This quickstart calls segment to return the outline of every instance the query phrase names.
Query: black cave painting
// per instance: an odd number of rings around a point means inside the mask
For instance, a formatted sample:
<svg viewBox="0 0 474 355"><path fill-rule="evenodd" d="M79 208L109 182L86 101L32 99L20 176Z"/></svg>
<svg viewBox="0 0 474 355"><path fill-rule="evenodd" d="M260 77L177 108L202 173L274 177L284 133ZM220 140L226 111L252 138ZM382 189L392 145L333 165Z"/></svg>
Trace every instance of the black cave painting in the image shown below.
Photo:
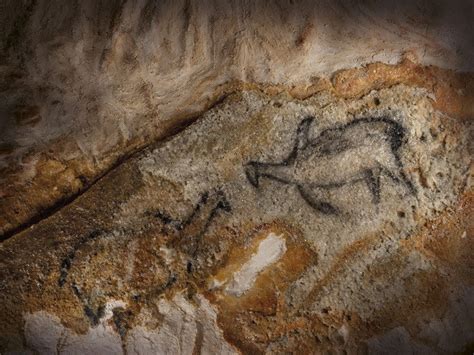
<svg viewBox="0 0 474 355"><path fill-rule="evenodd" d="M105 304L102 303L95 307L89 302L89 300L83 293L79 286L73 281L71 286L74 294L80 301L83 307L83 311L85 315L89 321L92 326L97 326L99 323L101 318L103 318L105 314Z"/></svg>
<svg viewBox="0 0 474 355"><path fill-rule="evenodd" d="M198 241L206 231L213 220L221 210L227 212L231 212L231 206L222 190L218 190L210 196L209 192L203 193L192 211L184 220L174 219L164 212L158 211L153 213L163 224L171 228L180 235L184 235L192 241ZM62 261L60 269L60 275L57 283L61 287L66 283L69 271L77 252L84 244L97 238L105 232L101 230L94 230L80 239ZM191 236L188 232L191 228L194 232Z"/></svg>
<svg viewBox="0 0 474 355"><path fill-rule="evenodd" d="M222 211L227 212L231 212L231 206L223 191L219 189L211 194L208 192L203 193L190 214L182 220L172 218L167 214L161 211L154 212L154 216L160 219L163 224L171 229L174 233L178 235L175 239L178 245L177 246L182 248L191 257L195 257L200 240L205 233L215 217ZM188 271L191 272L192 264L188 263Z"/></svg>
<svg viewBox="0 0 474 355"><path fill-rule="evenodd" d="M58 281L58 285L61 287L66 283L69 271L72 266L72 263L75 257L77 252L82 246L88 242L93 240L100 236L104 231L96 229L80 239L74 246L72 250L68 253L61 263L60 271L60 275Z"/></svg>
<svg viewBox="0 0 474 355"><path fill-rule="evenodd" d="M222 190L218 190L212 193L206 192L201 195L199 200L187 217L182 220L172 218L166 213L159 211L153 212L152 215L160 220L161 223L167 228L169 233L174 234L174 240L177 248L181 248L189 257L186 267L188 273L193 273L193 259L196 255L200 240L206 232L212 222L221 211L227 212L231 212L231 206ZM82 237L77 242L64 258L60 265L60 274L58 280L59 287L63 287L67 282L69 273L72 267L78 251L86 244L97 239L106 233L106 231L96 229ZM92 326L97 326L104 315L105 305L103 304L94 305L89 298L80 288L74 280L70 280L70 284L73 292L83 306L84 313ZM157 287L153 288L152 293L161 293L174 284L177 280L175 273L171 270L168 281L164 284ZM122 322L123 314L119 315L116 322ZM117 328L123 333L123 325L117 325ZM117 310L113 310L115 315Z"/></svg>
<svg viewBox="0 0 474 355"><path fill-rule="evenodd" d="M72 249L61 262L60 271L60 275L58 279L58 284L61 289L64 286L68 278L70 270L72 266L78 250L85 244L96 239L105 233L103 230L96 229L79 239L79 241L74 245ZM92 326L98 325L100 320L105 314L105 305L101 304L96 307L92 306L87 298L83 294L78 285L72 280L71 285L74 295L78 298L82 305L84 314L87 318Z"/></svg>
<svg viewBox="0 0 474 355"><path fill-rule="evenodd" d="M321 193L325 190L336 189L345 185L361 182L366 184L372 196L372 202L377 205L380 201L380 178L384 174L397 184L404 186L411 195L416 195L415 187L403 171L403 166L400 156L400 150L406 141L406 132L404 127L399 123L387 117L373 117L356 119L346 124L323 130L315 137L310 140L309 131L315 117L307 117L302 120L297 128L295 141L291 152L282 162L274 163L251 161L245 165L245 173L248 180L254 187L259 188L260 179L265 178L296 187L304 201L315 210L325 214L340 214L339 208L321 199ZM329 167L326 175L331 177L323 181L319 181L307 171L308 167L318 167L318 163L325 162L325 167L330 166L331 159L344 152L369 145L372 153L363 159L359 159L350 166L352 172L348 175L347 171L341 171L334 167ZM385 156L390 157L383 162L377 160L379 152L386 152Z"/></svg>

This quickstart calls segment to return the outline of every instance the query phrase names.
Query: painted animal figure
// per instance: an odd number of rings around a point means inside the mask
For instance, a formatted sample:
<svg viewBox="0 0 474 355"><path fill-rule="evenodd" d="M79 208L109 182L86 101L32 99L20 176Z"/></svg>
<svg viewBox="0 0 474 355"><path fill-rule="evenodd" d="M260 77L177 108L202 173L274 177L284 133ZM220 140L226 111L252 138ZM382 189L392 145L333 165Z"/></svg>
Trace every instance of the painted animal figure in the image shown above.
<svg viewBox="0 0 474 355"><path fill-rule="evenodd" d="M372 202L377 205L380 201L380 179L383 174L396 183L404 186L410 194L415 195L415 188L404 172L402 162L400 158L400 150L405 141L405 130L401 124L389 118L384 117L356 119L346 124L323 130L315 138L310 138L309 133L315 117L307 117L301 121L297 129L295 142L292 151L282 162L274 163L252 161L245 165L247 180L258 189L261 178L266 178L285 184L294 185L298 190L302 198L314 209L325 214L336 214L340 212L338 208L320 198L324 190L336 189L347 184L355 184L361 182L366 184L372 196Z"/></svg>
<svg viewBox="0 0 474 355"><path fill-rule="evenodd" d="M131 304L136 304L138 299L142 300L159 295L179 283L186 283L187 278L192 278L198 253L208 246L202 246L202 240L212 222L222 213L231 211L231 206L223 191L219 190L210 193L203 193L197 203L184 219L175 219L163 212L150 212L147 218L160 222L145 233L131 230L117 237L110 231L95 230L81 238L61 262L58 283L59 287L70 286L74 294L82 304L84 313L92 325L96 326L104 315L105 305L109 299L122 299ZM170 262L165 256L162 248L174 251L176 261ZM130 313L127 317L132 319L134 315Z"/></svg>
<svg viewBox="0 0 474 355"><path fill-rule="evenodd" d="M191 257L195 257L201 238L206 231L213 220L219 212L231 212L231 206L222 190L218 190L210 195L207 191L201 195L200 199L190 214L182 220L174 219L164 213L159 211L154 215L161 220L164 225L168 227L168 233L175 234L174 239L174 248L180 248Z"/></svg>

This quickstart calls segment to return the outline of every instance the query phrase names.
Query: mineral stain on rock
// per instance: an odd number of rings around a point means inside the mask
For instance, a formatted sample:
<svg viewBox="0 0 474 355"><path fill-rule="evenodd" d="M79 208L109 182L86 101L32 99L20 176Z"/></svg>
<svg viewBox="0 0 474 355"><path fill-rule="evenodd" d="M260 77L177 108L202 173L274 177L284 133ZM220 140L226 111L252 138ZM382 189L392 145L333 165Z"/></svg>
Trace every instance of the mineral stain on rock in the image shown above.
<svg viewBox="0 0 474 355"><path fill-rule="evenodd" d="M450 237L462 244L462 250L472 249L472 215L470 168L467 123L441 115L434 108L425 90L398 85L346 101L325 91L302 100L250 90L231 95L181 133L131 158L68 206L29 229L2 243L0 272L2 292L0 325L10 331L0 336L1 349L64 353L91 349L119 353L269 353L376 350L397 336L405 349L448 349L445 343L436 343L434 333L419 326L423 319L453 325L459 311L453 300L457 294L467 307L472 306L470 264L442 254L447 248L433 248L433 226L445 219L454 219L462 228ZM451 349L460 349L473 340L470 331L473 318L467 313L462 329L467 329Z"/></svg>

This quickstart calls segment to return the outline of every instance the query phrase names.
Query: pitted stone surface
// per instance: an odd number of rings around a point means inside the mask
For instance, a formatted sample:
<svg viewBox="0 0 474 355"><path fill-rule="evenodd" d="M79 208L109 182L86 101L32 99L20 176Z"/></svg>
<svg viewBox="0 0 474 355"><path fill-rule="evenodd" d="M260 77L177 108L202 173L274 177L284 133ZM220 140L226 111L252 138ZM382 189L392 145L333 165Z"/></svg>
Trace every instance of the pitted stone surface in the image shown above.
<svg viewBox="0 0 474 355"><path fill-rule="evenodd" d="M370 91L403 83L432 90L435 106L445 112L471 118L474 111L474 21L474 6L470 0L456 2L415 0L403 1L370 1L298 0L253 1L187 0L162 1L152 0L110 0L80 1L65 5L63 1L33 0L3 0L0 4L0 200L0 240L6 239L38 221L85 190L126 156L174 133L228 94L250 86L258 86L270 92L286 91L296 98L304 98L324 89L333 89L338 96L357 98Z"/></svg>
<svg viewBox="0 0 474 355"><path fill-rule="evenodd" d="M7 350L67 349L72 338L86 344L91 336L109 350L115 346L130 353L165 352L196 353L278 353L291 351L362 350L376 351L397 347L411 351L460 351L474 341L472 307L473 264L472 181L469 122L453 119L433 108L432 96L424 89L399 85L371 92L357 99L343 99L326 90L300 101L284 94L270 95L251 90L232 95L180 134L128 160L66 208L0 245L2 286L1 325L6 330L0 343ZM449 346L438 333L450 332L462 322L461 331ZM44 324L52 332L40 333L38 324Z"/></svg>

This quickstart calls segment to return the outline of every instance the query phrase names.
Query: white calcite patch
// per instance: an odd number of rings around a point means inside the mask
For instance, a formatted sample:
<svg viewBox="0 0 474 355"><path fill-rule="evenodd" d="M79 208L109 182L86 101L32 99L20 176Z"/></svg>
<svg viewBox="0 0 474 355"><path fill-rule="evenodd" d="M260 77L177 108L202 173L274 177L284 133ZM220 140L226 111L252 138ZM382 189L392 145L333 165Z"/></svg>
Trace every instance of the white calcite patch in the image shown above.
<svg viewBox="0 0 474 355"><path fill-rule="evenodd" d="M195 353L206 354L237 354L238 352L229 344L225 341L222 331L217 325L217 315L213 307L203 296L199 295L196 297L197 306L193 305L185 299L183 295L177 295L170 301L164 299L159 302L159 312L165 316L162 325L156 329L150 330L141 326L136 327L130 331L127 340L127 354L191 354Z"/></svg>
<svg viewBox="0 0 474 355"><path fill-rule="evenodd" d="M164 315L163 323L158 328L151 330L141 326L136 327L130 331L127 341L127 354L190 354L193 352L194 342L197 332L194 317L195 310L193 306L182 297L184 296L178 295L171 302L164 299L159 301L159 312Z"/></svg>
<svg viewBox="0 0 474 355"><path fill-rule="evenodd" d="M196 304L190 303L183 295L178 294L171 300L160 299L158 306L159 311L163 316L162 324L157 328L151 330L139 325L130 330L124 342L109 323L113 314L112 310L117 307L126 307L125 303L121 301L112 301L107 303L104 316L97 327L90 328L86 334L78 334L62 325L59 318L46 312L41 311L25 315L25 338L28 349L41 354L122 354L126 348L127 354L192 354L196 352L204 354L235 354L239 353L232 346L225 341L222 331L217 324L217 313L207 299L200 295L196 296Z"/></svg>
<svg viewBox="0 0 474 355"><path fill-rule="evenodd" d="M240 296L250 289L254 283L258 275L266 268L280 259L287 249L285 238L281 235L277 235L271 232L267 237L260 242L257 252L234 274L232 279L229 283L225 290L229 294L236 296Z"/></svg>
<svg viewBox="0 0 474 355"><path fill-rule="evenodd" d="M101 320L99 325L93 328L90 328L86 334L78 334L67 328L62 325L60 319L55 316L42 311L24 315L25 325L25 338L28 348L41 354L122 354L122 347L121 338L107 322L113 317L112 310L117 307L125 307L125 302L113 300L107 303L105 307L105 315Z"/></svg>

